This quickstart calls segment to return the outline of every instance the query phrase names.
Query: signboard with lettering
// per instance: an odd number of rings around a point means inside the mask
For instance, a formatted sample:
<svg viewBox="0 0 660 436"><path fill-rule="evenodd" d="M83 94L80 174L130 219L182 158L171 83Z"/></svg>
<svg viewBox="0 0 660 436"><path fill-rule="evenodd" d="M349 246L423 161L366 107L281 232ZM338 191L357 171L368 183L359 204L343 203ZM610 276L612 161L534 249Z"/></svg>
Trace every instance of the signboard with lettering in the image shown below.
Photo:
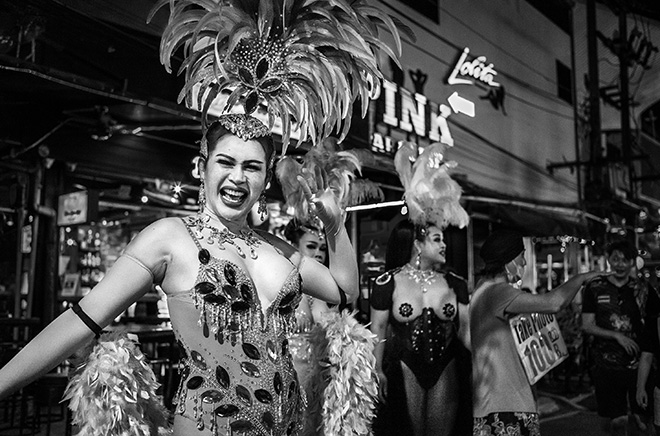
<svg viewBox="0 0 660 436"><path fill-rule="evenodd" d="M98 196L96 192L92 191L79 191L71 193L60 195L58 201L57 226L81 224L85 223L96 218L96 214L98 209Z"/></svg>
<svg viewBox="0 0 660 436"><path fill-rule="evenodd" d="M527 375L530 384L534 384L552 369L558 366L568 355L568 351L554 314L530 313L532 314L519 314L509 320L511 331L522 363Z"/></svg>

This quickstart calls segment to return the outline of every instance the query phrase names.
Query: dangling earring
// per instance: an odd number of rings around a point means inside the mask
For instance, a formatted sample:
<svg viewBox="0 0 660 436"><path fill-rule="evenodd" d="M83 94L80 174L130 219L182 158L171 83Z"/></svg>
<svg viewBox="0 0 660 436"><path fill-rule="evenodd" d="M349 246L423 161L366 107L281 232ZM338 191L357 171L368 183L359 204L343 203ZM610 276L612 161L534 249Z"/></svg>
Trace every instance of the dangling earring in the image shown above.
<svg viewBox="0 0 660 436"><path fill-rule="evenodd" d="M418 252L416 257L415 264L416 268L419 270L421 270L421 252Z"/></svg>
<svg viewBox="0 0 660 436"><path fill-rule="evenodd" d="M261 220L264 221L267 215L268 209L267 211L267 206L265 194L262 191L261 197L260 195L259 201L258 212L260 215Z"/></svg>
<svg viewBox="0 0 660 436"><path fill-rule="evenodd" d="M206 200L205 195L205 187L203 179L201 179L199 190L198 199L198 213L201 214L204 212L205 204Z"/></svg>

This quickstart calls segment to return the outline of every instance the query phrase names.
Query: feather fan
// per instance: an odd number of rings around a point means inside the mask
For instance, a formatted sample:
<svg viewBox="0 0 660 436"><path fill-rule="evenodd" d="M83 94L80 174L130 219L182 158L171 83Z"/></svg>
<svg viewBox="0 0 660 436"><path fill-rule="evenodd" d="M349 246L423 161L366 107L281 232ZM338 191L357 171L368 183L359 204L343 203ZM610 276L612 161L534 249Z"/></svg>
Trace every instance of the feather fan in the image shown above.
<svg viewBox="0 0 660 436"><path fill-rule="evenodd" d="M186 83L178 98L192 104L192 88L199 83L198 104L205 118L211 104L222 91L231 92L225 106L225 112L241 100L247 114L251 113L263 102L268 109L268 126L272 129L277 117L282 121L283 155L290 140L292 122L297 124L301 142L310 140L317 145L335 129L343 140L349 129L353 103L360 97L362 116L366 115L370 99L379 94L382 76L378 54L381 50L398 64L401 51L400 31L414 41L412 31L399 20L360 0L159 0L151 11L148 20L162 7L170 4L170 18L161 40L160 51L161 61L168 72L172 71L171 59L179 48L183 47L185 59L178 72L185 72ZM385 30L393 36L393 47L381 41L380 30Z"/></svg>
<svg viewBox="0 0 660 436"><path fill-rule="evenodd" d="M405 190L405 201L408 208L409 217L412 222L419 225L425 225L431 223L443 228L449 225L454 225L461 228L467 225L470 217L460 204L460 199L462 191L460 185L450 177L449 171L458 165L453 161L444 161L445 144L434 143L426 147L422 153L417 157L417 148L415 144L410 142L404 142L397 152L394 159L395 167Z"/></svg>
<svg viewBox="0 0 660 436"><path fill-rule="evenodd" d="M312 174L320 173L327 187L332 190L341 208L345 209L351 199L351 185L355 177L355 173L361 173L361 164L353 150L345 151L337 151L338 147L336 138L325 138L320 146L314 147L303 156L301 164L293 157L289 156L282 158L278 163L276 169L276 176L282 188L287 208L293 208L295 217L302 223L310 221L308 204L296 176L303 174L303 170L307 170Z"/></svg>

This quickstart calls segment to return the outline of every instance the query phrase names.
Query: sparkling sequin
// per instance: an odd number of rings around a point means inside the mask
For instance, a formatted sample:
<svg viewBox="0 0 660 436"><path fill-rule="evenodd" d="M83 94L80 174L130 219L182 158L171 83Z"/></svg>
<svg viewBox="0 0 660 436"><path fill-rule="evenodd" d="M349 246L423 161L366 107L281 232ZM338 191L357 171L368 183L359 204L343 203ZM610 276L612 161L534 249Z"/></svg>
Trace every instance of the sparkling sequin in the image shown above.
<svg viewBox="0 0 660 436"><path fill-rule="evenodd" d="M267 352L269 357L272 362L276 362L278 356L277 356L275 344L270 340L268 340L266 344Z"/></svg>
<svg viewBox="0 0 660 436"><path fill-rule="evenodd" d="M243 350L246 355L247 356L252 359L257 360L261 359L261 354L259 350L255 345L248 343L243 343L242 346Z"/></svg>
<svg viewBox="0 0 660 436"><path fill-rule="evenodd" d="M281 374L277 371L274 376L273 383L274 389L277 395L279 395L282 393L283 385Z"/></svg>
<svg viewBox="0 0 660 436"><path fill-rule="evenodd" d="M210 304L218 305L222 305L226 302L226 298L223 296L219 294L209 294L204 296L204 301L205 301Z"/></svg>
<svg viewBox="0 0 660 436"><path fill-rule="evenodd" d="M202 355L198 352L194 350L192 350L190 354L193 361L196 366L203 370L205 370L207 367L205 360Z"/></svg>
<svg viewBox="0 0 660 436"><path fill-rule="evenodd" d="M224 285L222 288L223 291L230 299L235 300L240 300L241 298L241 294L237 288L235 286L231 285Z"/></svg>
<svg viewBox="0 0 660 436"><path fill-rule="evenodd" d="M201 263L205 265L209 262L211 257L209 252L208 250L204 248L200 250L198 254L198 258Z"/></svg>
<svg viewBox="0 0 660 436"><path fill-rule="evenodd" d="M225 264L224 270L224 274L225 278L230 285L235 286L236 284L236 272L234 268L229 264Z"/></svg>
<svg viewBox="0 0 660 436"><path fill-rule="evenodd" d="M215 371L216 377L216 379L222 388L228 389L230 384L230 376L227 370L221 366L217 366Z"/></svg>
<svg viewBox="0 0 660 436"><path fill-rule="evenodd" d="M231 307L232 311L236 312L241 313L248 311L250 307L249 303L248 303L244 301L238 301L233 303L232 302Z"/></svg>
<svg viewBox="0 0 660 436"><path fill-rule="evenodd" d="M249 389L242 385L237 385L235 389L236 394L241 401L245 404L249 406L253 405L252 404L252 400L251 395Z"/></svg>
<svg viewBox="0 0 660 436"><path fill-rule="evenodd" d="M195 288L196 292L201 293L199 294L205 295L215 291L216 287L215 285L209 282L201 282L197 284L196 283Z"/></svg>
<svg viewBox="0 0 660 436"><path fill-rule="evenodd" d="M288 395L288 399L291 399L294 394L295 394L297 385L295 381L293 381L289 384Z"/></svg>
<svg viewBox="0 0 660 436"><path fill-rule="evenodd" d="M240 409L235 405L231 404L223 404L225 405L218 406L214 411L214 412L217 416L224 417L224 418L233 416L238 413Z"/></svg>
<svg viewBox="0 0 660 436"><path fill-rule="evenodd" d="M231 423L230 424L230 425L232 432L243 433L250 431L253 427L252 423L246 420L238 420Z"/></svg>
<svg viewBox="0 0 660 436"><path fill-rule="evenodd" d="M289 350L288 343L288 339L284 339L282 342L281 347L281 352L283 357L284 357L288 354Z"/></svg>
<svg viewBox="0 0 660 436"><path fill-rule="evenodd" d="M269 411L265 411L267 412L264 412L261 418L262 423L270 432L273 428L274 424L274 419L272 413Z"/></svg>
<svg viewBox="0 0 660 436"><path fill-rule="evenodd" d="M242 299L248 302L252 302L252 293L250 287L245 283L243 283L240 288L240 293L242 297Z"/></svg>
<svg viewBox="0 0 660 436"><path fill-rule="evenodd" d="M262 403L267 404L271 403L273 399L272 394L269 392L263 389L256 389L254 393L255 398Z"/></svg>
<svg viewBox="0 0 660 436"><path fill-rule="evenodd" d="M202 401L207 404L217 403L217 402L221 401L224 396L220 391L214 390L206 390L201 396Z"/></svg>
<svg viewBox="0 0 660 436"><path fill-rule="evenodd" d="M256 378L261 376L259 369L257 366L250 362L242 362L241 364L241 368L244 373L252 377Z"/></svg>
<svg viewBox="0 0 660 436"><path fill-rule="evenodd" d="M197 389L203 384L204 380L204 378L200 376L194 376L189 379L186 384L187 388L193 390Z"/></svg>

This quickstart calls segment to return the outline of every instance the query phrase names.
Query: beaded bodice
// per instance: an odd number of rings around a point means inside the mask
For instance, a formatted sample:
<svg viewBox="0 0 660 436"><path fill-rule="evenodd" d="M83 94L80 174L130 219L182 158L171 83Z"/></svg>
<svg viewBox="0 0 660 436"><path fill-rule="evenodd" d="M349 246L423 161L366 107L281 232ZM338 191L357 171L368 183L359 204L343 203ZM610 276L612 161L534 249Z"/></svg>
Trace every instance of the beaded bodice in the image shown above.
<svg viewBox="0 0 660 436"><path fill-rule="evenodd" d="M215 258L195 240L199 250L200 267L194 288L183 298L172 298L169 302L173 327L183 354L181 381L176 397L176 413L195 421L200 432L209 431L211 435L225 434L262 435L292 435L298 432L303 399L297 377L292 364L287 337L295 325L294 313L301 297L301 277L295 267L287 277L276 299L264 310L253 282L246 272L236 264L227 260Z"/></svg>

